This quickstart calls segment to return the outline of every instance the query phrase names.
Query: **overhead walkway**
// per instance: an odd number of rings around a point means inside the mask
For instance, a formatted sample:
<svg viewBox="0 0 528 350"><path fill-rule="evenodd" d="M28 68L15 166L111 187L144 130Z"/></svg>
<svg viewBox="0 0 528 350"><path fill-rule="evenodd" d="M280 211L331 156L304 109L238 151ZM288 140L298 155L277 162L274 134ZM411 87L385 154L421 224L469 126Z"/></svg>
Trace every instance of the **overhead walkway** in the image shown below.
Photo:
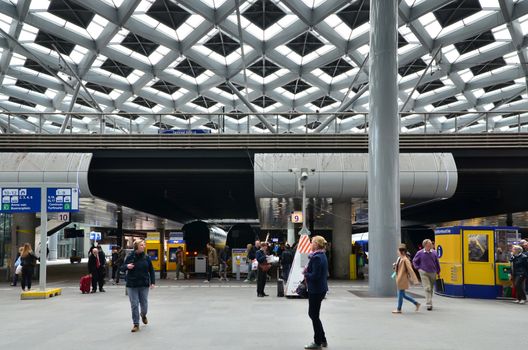
<svg viewBox="0 0 528 350"><path fill-rule="evenodd" d="M8 134L0 136L0 151L74 151L78 152L100 150L232 150L250 150L254 151L265 150L287 151L291 150L316 152L320 151L363 152L368 151L368 134L267 134L263 135L247 134L173 135L113 135L105 134L79 135L54 135ZM528 149L528 133L508 133L500 134L493 134L440 134L400 135L400 148L401 152L440 151L449 151L459 149Z"/></svg>

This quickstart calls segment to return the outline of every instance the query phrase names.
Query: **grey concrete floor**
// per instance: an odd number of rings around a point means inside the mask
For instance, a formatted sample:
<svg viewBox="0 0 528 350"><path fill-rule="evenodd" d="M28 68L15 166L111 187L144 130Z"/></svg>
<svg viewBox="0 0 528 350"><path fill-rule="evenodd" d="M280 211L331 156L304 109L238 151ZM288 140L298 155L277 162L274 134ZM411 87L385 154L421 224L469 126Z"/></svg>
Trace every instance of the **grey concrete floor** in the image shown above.
<svg viewBox="0 0 528 350"><path fill-rule="evenodd" d="M75 282L50 282L49 287L63 286L63 295L47 300L21 301L19 288L10 287L5 283L0 284L0 313L3 321L0 330L0 349L19 349L23 344L39 350L86 349L209 349L215 348L244 350L299 349L312 340L311 323L307 315L307 300L276 298L275 283L268 283L266 290L270 297L256 298L255 286L234 281L205 284L201 280L189 281L162 280L150 294L149 313L149 324L138 333L130 334L131 322L128 299L124 294L124 287L107 285L107 293L81 295ZM435 310L431 312L425 310L415 313L411 304L404 304L404 313L400 315L390 314L395 305L395 298L377 298L359 297L349 291L367 291L364 283L330 282L331 290L322 307L322 318L326 331L330 349L502 349L506 344L515 345L526 344L526 340L520 338L527 317L528 305L518 305L507 301L456 299L434 296ZM422 294L420 289L412 289L413 293Z"/></svg>

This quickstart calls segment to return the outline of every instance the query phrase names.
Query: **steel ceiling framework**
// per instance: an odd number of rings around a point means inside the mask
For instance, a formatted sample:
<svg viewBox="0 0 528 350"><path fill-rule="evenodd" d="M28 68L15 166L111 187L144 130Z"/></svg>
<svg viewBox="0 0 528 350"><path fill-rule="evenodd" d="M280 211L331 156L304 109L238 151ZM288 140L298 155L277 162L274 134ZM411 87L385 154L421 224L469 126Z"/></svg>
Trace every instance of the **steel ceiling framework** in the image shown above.
<svg viewBox="0 0 528 350"><path fill-rule="evenodd" d="M332 126L322 127L315 112L355 111L357 115L336 115L342 132L362 132L368 107L368 21L369 1L265 0L0 0L0 110L0 128L5 129L8 113L41 113L46 116L43 125L32 115L19 115L9 120L11 131L25 133L58 133L68 128L73 132L126 133L132 123L136 132L157 133L160 128L210 128L214 133L219 127L214 115L226 112L223 130L239 131L249 122L251 132L273 133L276 118L292 132L332 132ZM424 128L444 132L516 131L528 123L528 114L512 115L517 111L528 109L527 95L528 73L528 0L401 0L400 4L399 95L401 112L417 112L402 114L402 132L423 132ZM77 113L68 124L62 111ZM250 112L252 116L229 115L231 111ZM160 125L154 114L162 115L166 125ZM454 118L449 111L468 112ZM106 113L111 121L101 128ZM434 113L424 124L424 113ZM269 112L279 116L263 120ZM85 114L102 111L102 115Z"/></svg>

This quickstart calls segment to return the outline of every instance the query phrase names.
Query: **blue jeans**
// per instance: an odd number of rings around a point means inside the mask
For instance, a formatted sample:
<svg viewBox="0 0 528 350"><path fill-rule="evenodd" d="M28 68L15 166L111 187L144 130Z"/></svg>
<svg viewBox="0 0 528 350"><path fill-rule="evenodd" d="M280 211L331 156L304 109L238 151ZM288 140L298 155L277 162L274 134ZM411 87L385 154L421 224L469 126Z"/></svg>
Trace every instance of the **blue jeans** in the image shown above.
<svg viewBox="0 0 528 350"><path fill-rule="evenodd" d="M401 310L402 309L403 299L405 299L416 305L417 303L413 298L407 295L406 296L405 290L398 290L398 299L397 310Z"/></svg>
<svg viewBox="0 0 528 350"><path fill-rule="evenodd" d="M139 305L141 308L141 315L146 317L148 310L148 301L149 287L139 287L133 288L127 287L127 290L131 306L133 325L139 325L139 315L140 317L139 309Z"/></svg>

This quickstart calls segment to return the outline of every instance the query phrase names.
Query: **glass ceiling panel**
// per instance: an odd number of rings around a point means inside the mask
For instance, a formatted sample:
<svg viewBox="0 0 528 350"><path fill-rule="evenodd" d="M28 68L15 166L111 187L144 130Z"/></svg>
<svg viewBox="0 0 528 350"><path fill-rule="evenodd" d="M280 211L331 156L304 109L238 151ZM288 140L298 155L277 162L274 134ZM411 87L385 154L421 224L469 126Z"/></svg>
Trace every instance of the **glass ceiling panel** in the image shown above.
<svg viewBox="0 0 528 350"><path fill-rule="evenodd" d="M72 77L54 49L54 44L103 105L111 112L171 111L177 106L191 115L193 111L247 110L247 106L223 83L230 79L256 109L270 111L336 111L347 92L356 91L368 80L368 63L360 75L358 67L369 53L368 36L368 1L345 2L341 8L332 8L323 0L247 0L240 6L240 28L234 0L142 0L137 3L120 0L93 0L85 3L72 0L31 1L27 14L18 14L17 1L0 0L5 10L0 15L0 29L12 34L19 15L26 19L15 38L25 49L16 46L13 54L9 53L6 39L2 38L0 54L10 71L3 78L2 106L17 110L49 110L51 105L67 108L71 99L71 91L64 92L63 82L53 76L58 72L63 80L72 83ZM398 42L400 101L413 91L408 108L415 108L416 113L454 108L484 110L496 107L503 93L511 97L510 105L524 108L525 65L528 30L528 9L516 0L504 0L515 5L513 16L513 26L503 20L500 0L455 0L437 8L435 0L405 0L400 2L401 13L413 13L418 19L409 24L401 17ZM425 70L432 58L430 42L445 43L432 66ZM137 123L147 129L158 129L151 118L138 118ZM294 132L304 132L306 125L281 117L281 124L295 123ZM409 133L424 127L410 118L404 129ZM114 8L129 17L115 19L102 9ZM343 132L364 131L364 127L347 122ZM368 91L360 99L355 108L368 108ZM94 110L81 100L75 104L74 111ZM15 91L27 91L28 102L19 98ZM147 108L143 102L153 97L158 101ZM250 127L259 132L270 132L258 125ZM518 53L513 39L523 44ZM210 123L206 118L195 118L196 122ZM423 8L435 9L431 12L417 13ZM143 105L131 102L137 98ZM235 117L225 116L239 124ZM85 38L75 43L76 37Z"/></svg>

